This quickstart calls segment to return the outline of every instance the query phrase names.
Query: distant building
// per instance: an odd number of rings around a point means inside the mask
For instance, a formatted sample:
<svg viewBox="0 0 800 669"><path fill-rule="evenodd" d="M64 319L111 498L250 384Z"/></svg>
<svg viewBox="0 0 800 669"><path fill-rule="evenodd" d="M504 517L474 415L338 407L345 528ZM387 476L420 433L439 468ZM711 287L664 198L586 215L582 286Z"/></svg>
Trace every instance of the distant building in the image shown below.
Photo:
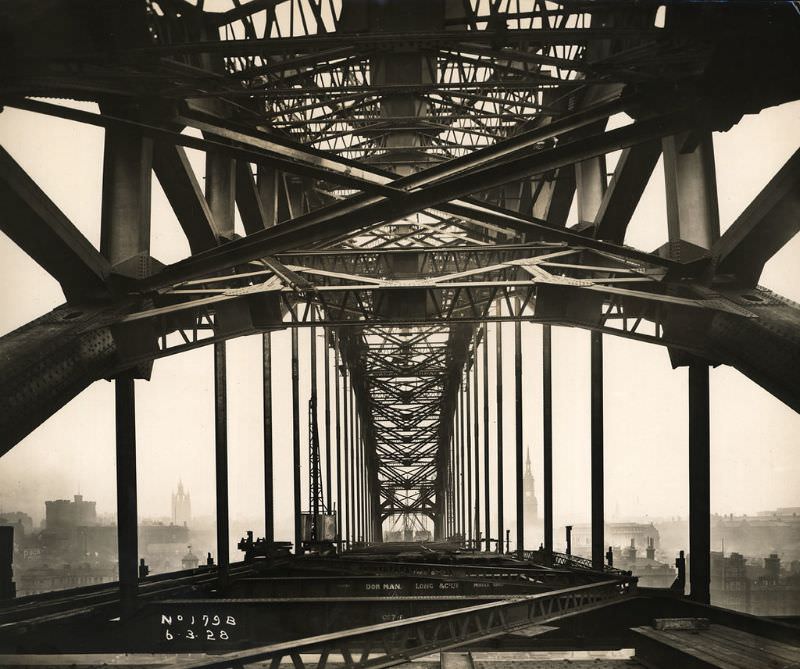
<svg viewBox="0 0 800 669"><path fill-rule="evenodd" d="M794 559L800 559L800 515L797 507L789 507L761 513L755 516L714 515L711 519L712 547L729 552L737 552L749 558L763 558L775 552L789 562Z"/></svg>
<svg viewBox="0 0 800 669"><path fill-rule="evenodd" d="M75 494L73 500L54 500L45 502L46 511L45 526L48 530L57 529L66 529L97 524L96 501L84 501L83 495Z"/></svg>
<svg viewBox="0 0 800 669"><path fill-rule="evenodd" d="M538 514L538 502L535 489L535 480L531 464L530 451L526 451L525 471L523 477L523 492L524 536L524 545L517 548L535 548L543 541L543 523Z"/></svg>
<svg viewBox="0 0 800 669"><path fill-rule="evenodd" d="M15 527L17 532L28 533L33 532L33 520L30 515L19 511L4 511L0 513L0 526L11 526Z"/></svg>
<svg viewBox="0 0 800 669"><path fill-rule="evenodd" d="M191 546L188 546L188 551L183 557L181 561L182 569L187 570L192 569L196 569L199 564L199 558L192 553Z"/></svg>
<svg viewBox="0 0 800 669"><path fill-rule="evenodd" d="M155 523L149 524L140 524L138 533L140 550L140 554L145 557L153 574L174 571L181 568L182 560L185 554L185 549L190 540L190 528L186 525L178 525Z"/></svg>
<svg viewBox="0 0 800 669"><path fill-rule="evenodd" d="M605 523L605 544L614 548L615 554L632 545L636 547L651 547L656 550L660 550L660 534L658 529L651 523L622 522L624 523ZM580 555L591 556L591 524L577 524L573 526L572 539L573 551Z"/></svg>
<svg viewBox="0 0 800 669"><path fill-rule="evenodd" d="M757 516L761 517L770 516L768 517L789 518L797 518L800 514L800 507L780 507L772 511L762 511L757 513Z"/></svg>
<svg viewBox="0 0 800 669"><path fill-rule="evenodd" d="M94 585L111 582L117 579L117 569L115 564L97 565L85 563L75 565L65 564L54 567L44 564L16 572L17 592L17 597L32 595L57 590Z"/></svg>
<svg viewBox="0 0 800 669"><path fill-rule="evenodd" d="M672 565L656 560L655 537L650 537L646 540L644 555L640 554L634 539L630 539L630 544L622 549L614 549L613 554L614 567L631 572L639 578L639 585L645 587L670 588L676 577L676 571Z"/></svg>
<svg viewBox="0 0 800 669"><path fill-rule="evenodd" d="M179 526L187 526L191 525L191 503L189 491L185 492L181 481L179 481L177 491L172 496L172 524Z"/></svg>
<svg viewBox="0 0 800 669"><path fill-rule="evenodd" d="M761 559L750 560L736 551L727 556L720 552L711 552L711 598L714 605L760 616L796 616L800 614L800 580L792 570L795 566L791 564L789 570L782 570L780 557L774 553Z"/></svg>

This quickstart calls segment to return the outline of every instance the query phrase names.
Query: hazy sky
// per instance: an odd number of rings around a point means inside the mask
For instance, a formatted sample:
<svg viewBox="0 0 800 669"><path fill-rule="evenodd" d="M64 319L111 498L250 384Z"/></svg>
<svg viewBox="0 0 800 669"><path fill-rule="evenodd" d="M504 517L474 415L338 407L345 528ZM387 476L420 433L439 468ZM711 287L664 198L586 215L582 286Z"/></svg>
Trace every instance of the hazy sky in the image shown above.
<svg viewBox="0 0 800 669"><path fill-rule="evenodd" d="M606 514L674 516L687 514L687 371L671 369L665 348L607 336L605 341ZM213 469L214 458L212 348L205 348L156 362L151 382L136 381L140 516L169 516L171 493L180 478L191 493L195 515L214 514ZM722 367L711 371L712 511L750 513L779 506L800 505L800 416L734 370ZM105 513L115 510L113 386L99 380L0 459L0 510L24 510L38 519L44 512L44 499L69 497L79 490ZM99 245L102 130L7 108L0 115L0 142L95 245ZM554 459L556 523L585 522L589 515L589 333L578 329L554 328ZM793 103L746 118L729 132L714 135L722 229L728 226L800 144L800 103ZM262 510L260 336L251 336L228 343L229 419L231 515L260 521ZM0 335L10 331L64 302L59 285L4 236L0 236L1 300ZM284 539L291 535L291 449L288 332L274 334L277 534ZM540 327L524 324L524 441L531 450L537 486L541 490L541 406ZM663 172L659 163L630 227L626 243L650 251L667 240ZM188 246L158 184L154 179L152 253L163 262L174 262L188 254ZM800 302L800 240L796 237L767 266L760 283ZM506 479L513 482L513 383L505 382ZM504 326L505 379L513 377L513 325ZM309 331L301 331L303 407L307 399ZM514 489L506 484L506 526L512 528ZM202 158L191 151L198 177L202 177Z"/></svg>

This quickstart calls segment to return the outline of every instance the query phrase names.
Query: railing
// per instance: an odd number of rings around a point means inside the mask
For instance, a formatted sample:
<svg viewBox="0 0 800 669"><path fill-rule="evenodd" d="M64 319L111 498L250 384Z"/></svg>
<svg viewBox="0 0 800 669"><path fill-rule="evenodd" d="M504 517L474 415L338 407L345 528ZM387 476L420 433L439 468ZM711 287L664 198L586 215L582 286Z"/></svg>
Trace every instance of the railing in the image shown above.
<svg viewBox="0 0 800 669"><path fill-rule="evenodd" d="M549 553L541 550L533 551L523 550L514 552L515 556L524 561L531 561L537 564L545 564L555 567L564 567L588 570L597 572L593 565L591 559L578 556L555 552ZM602 571L605 573L621 576L629 576L630 572L624 571L604 564Z"/></svg>
<svg viewBox="0 0 800 669"><path fill-rule="evenodd" d="M119 603L119 582L113 582L36 594L6 601L0 609L0 636L22 630L29 630L34 624L51 622L55 619L64 620L71 617L92 615L101 611L110 615L117 615ZM167 596L173 596L183 591L201 586L214 584L219 578L217 568L204 566L193 570L184 570L151 576L139 581L137 603ZM230 575L242 575L252 572L252 566L239 562L230 564Z"/></svg>
<svg viewBox="0 0 800 669"><path fill-rule="evenodd" d="M337 558L326 560L318 559L306 565L298 562L295 566L333 573L347 572L362 575L397 575L465 579L478 579L502 582L512 582L519 581L540 583L554 587L569 587L594 581L603 576L598 572L589 573L584 569L577 570L568 568L557 569L549 567L508 562L504 565L496 565L419 562L403 561L362 560ZM628 576L620 572L612 575L616 576ZM510 555L498 557L513 557Z"/></svg>
<svg viewBox="0 0 800 669"><path fill-rule="evenodd" d="M306 638L201 659L175 663L181 669L241 669L248 664L270 662L270 667L278 667L283 659L290 660L295 668L312 667L323 669L330 663L351 668L377 668L399 664L418 657L501 635L536 624L540 624L607 605L628 595L633 586L631 581L622 579L575 587L464 608Z"/></svg>

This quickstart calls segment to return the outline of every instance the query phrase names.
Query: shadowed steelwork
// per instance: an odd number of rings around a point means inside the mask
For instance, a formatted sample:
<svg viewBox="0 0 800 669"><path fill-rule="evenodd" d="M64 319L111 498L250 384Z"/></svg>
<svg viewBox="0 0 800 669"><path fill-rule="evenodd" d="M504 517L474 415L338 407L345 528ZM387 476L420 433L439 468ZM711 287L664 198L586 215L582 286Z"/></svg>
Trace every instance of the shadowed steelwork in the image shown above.
<svg viewBox="0 0 800 669"><path fill-rule="evenodd" d="M0 150L0 225L5 233L62 285L67 303L0 339L0 455L98 379L117 380L120 596L100 588L80 610L47 597L0 615L13 639L37 611L70 622L88 615L122 615L139 641L171 584L137 583L134 380L159 373L157 359L214 344L218 564L174 579L175 594L206 585L214 573L218 596L259 571L249 563L262 558L272 579L299 568L339 575L425 575L459 582L456 599L410 595L404 620L346 630L317 589L307 606L338 629L315 637L289 601L286 618L230 598L231 618L249 610L252 636L220 647L221 651L274 642L263 630L274 623L290 641L184 666L234 666L316 653L322 667L335 652L347 666L383 666L444 649L625 602L638 625L633 578L604 566L602 334L666 346L673 364L690 368L691 594L698 603L708 603L709 507L708 365L731 364L795 410L800 410L800 307L756 284L765 263L798 232L798 153L794 154L735 222L719 221L712 132L729 130L743 115L800 98L797 3L686 3L502 0L260 0L220 2L54 0L31 4L19 0L0 8L0 105L100 127L104 133L101 248L96 250L5 150ZM543 325L544 539L542 550L505 557L471 553L466 565L445 565L461 549L505 551L502 468L489 472L490 447L502 443L503 419L489 432L489 401L502 413L502 338L486 323L515 321L517 479L522 471L522 320ZM553 552L551 325L578 327L592 332L592 561ZM249 567L231 564L228 557L226 340L251 334L263 335L266 541L242 540ZM271 331L292 328L293 484L294 551L274 542ZM310 427L311 543L303 538L301 501L300 366L298 327L324 329L324 374L317 378L317 339L313 338ZM629 223L660 157L664 161L668 244L653 252L624 245ZM166 267L151 255L150 188L155 175L189 244L190 255ZM403 544L390 561L380 554L384 525L416 529L433 521L436 559L424 564ZM495 585L512 575L512 601L475 604L476 578ZM387 603L366 603L349 591L341 604L359 621L392 614ZM488 390L489 331L496 349L497 392ZM330 538L317 523L335 502L337 527ZM647 605L681 612L680 592ZM194 172L186 149L204 153L205 175ZM572 587L531 595L521 581L541 587ZM76 109L63 99L96 103L96 110ZM350 558L300 558L304 550ZM612 176L605 157L620 151ZM516 512L521 523L522 505L518 479ZM567 226L574 201L578 222ZM111 633L109 647L125 646ZM155 598L153 610L136 607Z"/></svg>

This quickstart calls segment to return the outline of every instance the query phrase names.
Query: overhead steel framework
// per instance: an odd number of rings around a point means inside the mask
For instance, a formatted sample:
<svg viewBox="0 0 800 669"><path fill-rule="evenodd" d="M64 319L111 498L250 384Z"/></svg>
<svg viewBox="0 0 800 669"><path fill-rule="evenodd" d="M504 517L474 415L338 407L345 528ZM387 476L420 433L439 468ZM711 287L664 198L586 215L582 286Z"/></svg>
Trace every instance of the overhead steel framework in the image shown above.
<svg viewBox="0 0 800 669"><path fill-rule="evenodd" d="M574 326L591 331L592 567L603 570L603 334L667 346L674 366L689 366L692 597L708 603L708 366L730 364L797 411L800 405L800 307L757 284L765 263L800 229L800 151L796 152L721 235L711 133L730 129L744 115L800 98L798 3L672 3L587 0L276 0L96 2L7 3L0 11L0 105L104 128L101 242L97 250L5 149L0 151L0 224L4 232L62 285L66 304L0 339L0 452L4 453L96 380L114 378L117 389L120 579L123 603L134 607L137 593L134 381L159 373L157 359L207 345L214 348L219 570L224 582L229 573L227 511L226 339L253 334L263 335L266 539L274 540L271 331L292 328L292 358L295 543L300 539L300 416L298 327L324 333L324 376L314 380L312 411L321 411L324 454L314 473L325 508L337 508L342 546L381 541L384 521L405 516L430 518L438 536L502 552L505 542L502 467L490 482L490 448L502 443L503 420L490 430L489 405L501 403L501 346L516 353L516 491L522 474L522 356L519 322L543 325L544 551L553 554L553 508L550 325ZM663 159L669 242L654 252L625 245L625 232L658 160ZM166 266L151 255L151 178L155 174L192 250L187 258ZM193 168L186 150L205 153L205 183ZM521 493L516 495L517 548L524 548ZM269 648L251 657L280 657L284 650ZM621 152L609 176L605 157ZM488 385L490 366L498 388L496 400ZM578 223L567 225L574 200ZM517 323L513 338L500 325Z"/></svg>

